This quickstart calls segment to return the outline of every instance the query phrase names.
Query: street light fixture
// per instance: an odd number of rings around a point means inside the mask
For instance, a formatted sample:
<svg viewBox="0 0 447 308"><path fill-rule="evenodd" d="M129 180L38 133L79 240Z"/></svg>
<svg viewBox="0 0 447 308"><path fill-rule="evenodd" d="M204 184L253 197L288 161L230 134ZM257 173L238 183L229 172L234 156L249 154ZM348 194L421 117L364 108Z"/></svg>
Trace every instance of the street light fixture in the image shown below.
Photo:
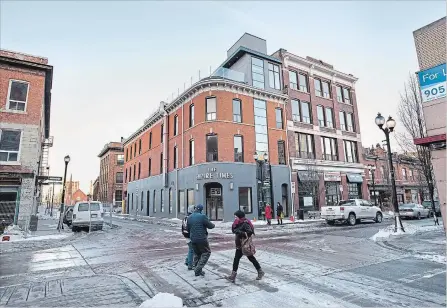
<svg viewBox="0 0 447 308"><path fill-rule="evenodd" d="M391 177L393 206L394 210L395 222L395 227L394 232L397 232L398 224L400 225L400 229L405 232L401 219L400 219L396 188L394 167L393 165L389 134L393 131L396 125L396 121L390 116L386 122L386 128L383 127L385 123L385 118L379 112L376 118L375 117L375 122L378 127L383 131L386 137L387 148L389 164L389 168Z"/></svg>
<svg viewBox="0 0 447 308"><path fill-rule="evenodd" d="M376 207L377 205L377 200L375 190L375 174L376 166L369 163L367 167L370 172L372 179L373 191L374 203Z"/></svg>
<svg viewBox="0 0 447 308"><path fill-rule="evenodd" d="M61 199L60 212L60 217L58 225L57 230L64 229L63 224L63 219L64 207L65 197L66 179L68 163L70 162L70 156L68 155L67 154L64 158L65 168L63 182L63 186Z"/></svg>

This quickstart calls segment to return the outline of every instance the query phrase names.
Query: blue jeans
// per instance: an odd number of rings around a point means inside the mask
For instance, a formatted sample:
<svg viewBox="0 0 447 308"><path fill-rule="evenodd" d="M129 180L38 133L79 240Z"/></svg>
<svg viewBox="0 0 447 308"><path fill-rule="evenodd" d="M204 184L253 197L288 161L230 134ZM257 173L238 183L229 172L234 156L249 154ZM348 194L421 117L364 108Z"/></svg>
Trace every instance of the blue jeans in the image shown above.
<svg viewBox="0 0 447 308"><path fill-rule="evenodd" d="M188 242L188 247L189 247L187 256L185 260L185 263L188 267L192 267L193 265L193 257L194 251L193 253L192 243L190 242Z"/></svg>

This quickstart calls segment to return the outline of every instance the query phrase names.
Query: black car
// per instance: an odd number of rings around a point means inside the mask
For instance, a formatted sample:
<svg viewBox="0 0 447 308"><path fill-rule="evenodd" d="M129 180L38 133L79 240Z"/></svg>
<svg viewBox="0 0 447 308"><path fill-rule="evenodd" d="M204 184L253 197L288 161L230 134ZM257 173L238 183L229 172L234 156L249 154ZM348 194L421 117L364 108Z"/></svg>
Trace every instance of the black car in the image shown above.
<svg viewBox="0 0 447 308"><path fill-rule="evenodd" d="M67 206L67 208L65 210L63 218L63 223L64 223L68 226L70 226L72 224L72 220L73 210L74 206Z"/></svg>
<svg viewBox="0 0 447 308"><path fill-rule="evenodd" d="M426 208L430 209L430 216L433 216L432 204L431 200L425 200L427 201L423 201L422 205ZM435 204L436 216L439 217L441 216L440 205L439 201L434 201Z"/></svg>

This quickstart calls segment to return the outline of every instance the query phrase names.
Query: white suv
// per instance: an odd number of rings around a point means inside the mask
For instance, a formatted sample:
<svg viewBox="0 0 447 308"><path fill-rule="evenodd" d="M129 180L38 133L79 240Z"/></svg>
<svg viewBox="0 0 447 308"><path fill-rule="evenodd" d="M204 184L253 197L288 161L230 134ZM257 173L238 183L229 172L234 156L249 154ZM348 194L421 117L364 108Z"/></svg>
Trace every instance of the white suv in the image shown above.
<svg viewBox="0 0 447 308"><path fill-rule="evenodd" d="M323 206L321 210L321 218L326 219L326 222L331 225L338 221L347 221L349 225L354 225L364 219L373 220L378 223L382 222L383 216L381 209L378 207L373 205L370 201L361 199L349 199L340 201L337 206Z"/></svg>

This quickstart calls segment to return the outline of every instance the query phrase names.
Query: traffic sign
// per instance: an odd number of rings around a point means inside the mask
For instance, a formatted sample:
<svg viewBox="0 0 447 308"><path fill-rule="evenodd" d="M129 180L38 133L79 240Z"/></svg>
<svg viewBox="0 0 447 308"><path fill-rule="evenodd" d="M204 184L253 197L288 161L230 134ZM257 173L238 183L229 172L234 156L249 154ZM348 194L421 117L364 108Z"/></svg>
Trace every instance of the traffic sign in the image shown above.
<svg viewBox="0 0 447 308"><path fill-rule="evenodd" d="M54 176L37 176L37 179L42 180L58 181L62 181L62 177Z"/></svg>

